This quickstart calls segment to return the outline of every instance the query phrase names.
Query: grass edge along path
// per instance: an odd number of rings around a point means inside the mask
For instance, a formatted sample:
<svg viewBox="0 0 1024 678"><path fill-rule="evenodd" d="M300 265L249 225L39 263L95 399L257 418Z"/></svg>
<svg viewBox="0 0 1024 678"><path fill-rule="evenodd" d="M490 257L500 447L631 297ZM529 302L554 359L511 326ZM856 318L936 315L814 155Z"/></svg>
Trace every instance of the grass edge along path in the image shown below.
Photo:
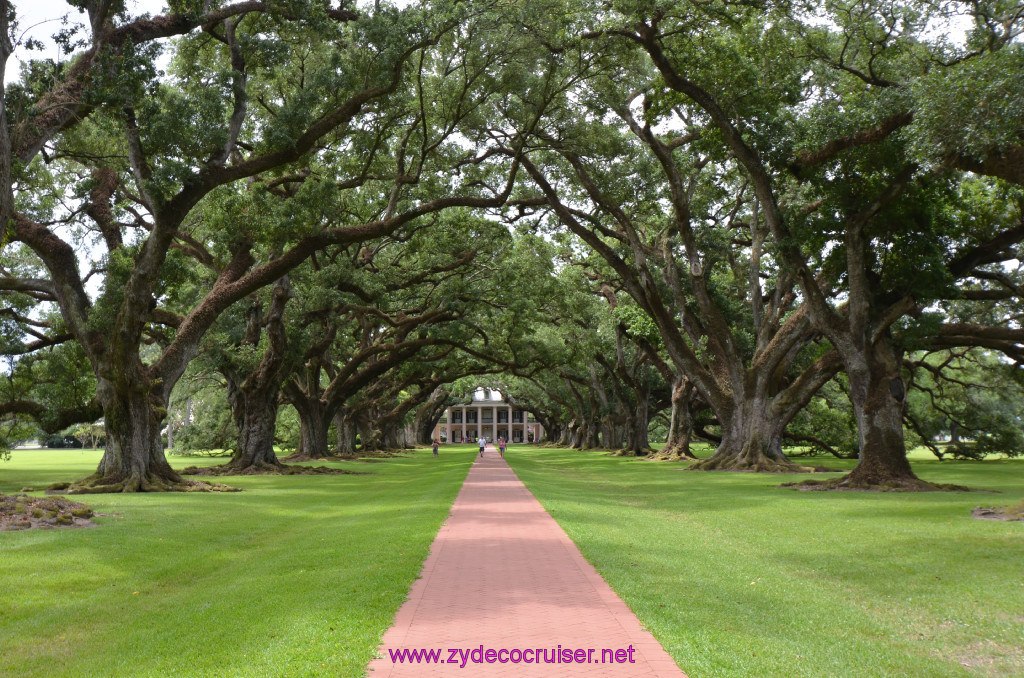
<svg viewBox="0 0 1024 678"><path fill-rule="evenodd" d="M551 450L514 450L505 456L516 473L616 592L692 678L719 676L1007 676L1024 676L1024 573L1019 564L1024 545L1024 524L972 519L971 509L980 503L1013 503L1024 497L1024 462L1012 460L982 462L914 462L915 472L929 480L1001 491L1000 495L969 493L808 493L778 488L785 475L681 472L685 465L611 457L601 453Z"/></svg>
<svg viewBox="0 0 1024 678"><path fill-rule="evenodd" d="M99 528L0 532L0 675L35 676L362 676L424 562L437 531L448 514L476 452L469 446L452 446L434 460L427 449L378 463L335 462L339 466L373 475L231 477L229 482L246 490L238 493L94 495L86 499L99 515ZM0 463L0 493L84 475L94 469L101 453L90 451L14 451L12 461ZM195 458L170 458L173 466L193 465Z"/></svg>

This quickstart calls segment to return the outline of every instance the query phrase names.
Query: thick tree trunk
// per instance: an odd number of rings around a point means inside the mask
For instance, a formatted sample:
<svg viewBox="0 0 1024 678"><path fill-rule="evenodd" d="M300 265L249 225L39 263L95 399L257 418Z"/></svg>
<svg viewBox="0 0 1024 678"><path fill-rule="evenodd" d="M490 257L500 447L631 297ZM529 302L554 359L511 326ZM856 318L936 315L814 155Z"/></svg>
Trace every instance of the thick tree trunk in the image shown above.
<svg viewBox="0 0 1024 678"><path fill-rule="evenodd" d="M650 394L646 388L635 389L637 403L627 419L626 434L624 443L624 452L631 456L646 456L650 451L648 435L649 423L649 408Z"/></svg>
<svg viewBox="0 0 1024 678"><path fill-rule="evenodd" d="M772 412L770 399L760 396L736 404L726 412L718 412L722 430L722 440L715 452L710 458L697 462L690 466L689 470L715 470L757 472L802 472L808 470L792 462L782 453L782 434L786 424Z"/></svg>
<svg viewBox="0 0 1024 678"><path fill-rule="evenodd" d="M300 418L300 445L295 454L288 458L289 461L294 461L329 458L328 433L330 418L325 406L319 400L314 402L293 403Z"/></svg>
<svg viewBox="0 0 1024 678"><path fill-rule="evenodd" d="M412 438L418 445L431 445L433 438L433 431L444 412L450 397L450 391L440 386L433 390L426 402L417 410L414 421L415 434Z"/></svg>
<svg viewBox="0 0 1024 678"><path fill-rule="evenodd" d="M601 423L601 436L604 448L616 450L623 448L624 434L624 428L618 425L614 418L610 417L604 417Z"/></svg>
<svg viewBox="0 0 1024 678"><path fill-rule="evenodd" d="M169 466L164 453L160 432L162 420L159 404L150 401L149 394L140 390L118 394L110 382L101 383L97 391L103 405L106 440L105 451L88 491L103 492L125 492L176 489L176 485L186 482Z"/></svg>
<svg viewBox="0 0 1024 678"><path fill-rule="evenodd" d="M414 432L414 438L415 442L421 445L430 445L432 442L433 431L437 423L436 419L421 417L419 412L413 424Z"/></svg>
<svg viewBox="0 0 1024 678"><path fill-rule="evenodd" d="M337 413L334 419L337 438L334 450L335 455L343 457L356 457L355 440L355 426L350 416L343 410Z"/></svg>
<svg viewBox="0 0 1024 678"><path fill-rule="evenodd" d="M552 418L548 417L541 413L534 413L534 416L541 425L543 429L543 434L540 439L545 441L548 444L560 444L563 433L563 425Z"/></svg>
<svg viewBox="0 0 1024 678"><path fill-rule="evenodd" d="M279 405L279 398L285 376L286 350L287 346L283 317L285 306L292 295L287 276L276 282L271 292L271 299L265 318L262 303L257 299L249 306L246 335L240 346L257 348L265 331L268 341L260 363L254 368L246 370L230 357L225 360L227 365L223 370L228 382L227 393L238 435L238 439L232 460L222 467L209 470L218 475L241 474L281 473L285 468L278 459L274 449L274 441Z"/></svg>
<svg viewBox="0 0 1024 678"><path fill-rule="evenodd" d="M566 427L566 437L565 446L574 449L579 449L581 446L581 425L572 419Z"/></svg>
<svg viewBox="0 0 1024 678"><path fill-rule="evenodd" d="M397 450L404 449L404 437L402 434L402 427L391 421L383 421L381 427L381 444L384 450Z"/></svg>
<svg viewBox="0 0 1024 678"><path fill-rule="evenodd" d="M376 452L383 450L383 432L374 419L371 412L364 410L360 410L355 419L361 441L361 448L363 452Z"/></svg>
<svg viewBox="0 0 1024 678"><path fill-rule="evenodd" d="M225 470L235 473L276 472L283 468L274 450L274 444L280 387L279 381L266 385L262 388L245 387L229 377L228 382L228 396L239 437L238 444L231 461L225 465Z"/></svg>
<svg viewBox="0 0 1024 678"><path fill-rule="evenodd" d="M299 439L296 448L292 454L287 459L301 459L303 456L303 443L307 437L305 430L306 426L305 421L299 416L299 428L300 426Z"/></svg>
<svg viewBox="0 0 1024 678"><path fill-rule="evenodd" d="M582 449L600 449L600 442L598 434L598 427L595 421L586 420L581 428L581 445Z"/></svg>
<svg viewBox="0 0 1024 678"><path fill-rule="evenodd" d="M697 459L690 450L694 425L691 409L691 402L693 394L693 387L684 379L677 379L673 386L672 395L672 403L668 437L665 446L659 451L649 454L650 459L672 461Z"/></svg>
<svg viewBox="0 0 1024 678"><path fill-rule="evenodd" d="M54 491L66 491L72 494L151 491L195 491L230 488L184 479L170 467L165 456L161 436L162 423L166 413L165 400L162 396L152 394L143 378L134 379L134 387L123 383L117 386L101 376L98 381L97 394L103 406L106 441L105 451L95 474L75 483L59 483L48 488Z"/></svg>
<svg viewBox="0 0 1024 678"><path fill-rule="evenodd" d="M900 371L900 355L884 337L862 355L855 369L848 367L850 394L858 427L859 447L859 462L852 472L838 481L839 487L891 489L935 489L916 477L907 460L903 424L905 401L905 386Z"/></svg>

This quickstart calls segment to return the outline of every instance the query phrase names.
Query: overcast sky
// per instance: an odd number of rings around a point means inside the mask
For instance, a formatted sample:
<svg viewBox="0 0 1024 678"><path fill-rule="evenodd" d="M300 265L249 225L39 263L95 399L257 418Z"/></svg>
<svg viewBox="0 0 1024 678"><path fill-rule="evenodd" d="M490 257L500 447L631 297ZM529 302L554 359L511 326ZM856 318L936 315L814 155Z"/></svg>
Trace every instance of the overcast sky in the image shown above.
<svg viewBox="0 0 1024 678"><path fill-rule="evenodd" d="M16 79L20 70L20 60L26 58L49 58L56 59L66 58L49 37L62 28L62 20L66 15L71 23L81 22L85 16L62 0L14 0L18 21L18 29L15 37L20 43L8 63L6 81ZM956 43L962 43L965 31L970 27L970 20L963 16L944 21L936 21L932 23L929 37L936 38L943 36ZM135 16L143 13L160 14L167 12L165 0L127 0L130 13ZM46 45L45 51L28 53L23 44L30 37ZM410 4L416 0L391 0L392 4L403 6ZM368 0L361 0L357 5L370 4Z"/></svg>
<svg viewBox="0 0 1024 678"><path fill-rule="evenodd" d="M52 35L62 29L62 23L65 15L71 24L84 22L85 15L69 5L63 0L12 0L16 10L18 25L14 38L20 43L8 63L5 80L9 82L19 77L21 59L50 58L55 60L66 58L51 39ZM129 12L134 16L146 13L153 15L167 13L167 0L127 0ZM23 47L27 38L34 38L46 46L45 50L29 52ZM415 0L391 0L391 4L402 6L410 4ZM365 3L357 1L357 6ZM332 0L332 4L336 4L336 0Z"/></svg>
<svg viewBox="0 0 1024 678"><path fill-rule="evenodd" d="M64 16L67 16L69 24L84 23L85 15L62 0L14 0L18 26L13 38L18 41L15 51L8 63L5 80L9 82L18 78L21 59L48 58L56 60L67 58L52 41L51 36L62 29ZM158 14L164 13L166 6L165 0L127 0L129 11L134 15L145 13ZM41 51L27 51L23 45L29 37L44 43L45 49Z"/></svg>

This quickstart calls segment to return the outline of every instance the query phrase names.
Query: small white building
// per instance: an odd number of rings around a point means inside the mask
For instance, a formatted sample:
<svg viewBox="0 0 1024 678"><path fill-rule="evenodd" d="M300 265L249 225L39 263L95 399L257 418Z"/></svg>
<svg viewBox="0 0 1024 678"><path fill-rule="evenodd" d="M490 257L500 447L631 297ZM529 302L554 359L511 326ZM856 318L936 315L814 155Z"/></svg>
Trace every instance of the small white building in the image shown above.
<svg viewBox="0 0 1024 678"><path fill-rule="evenodd" d="M511 406L500 392L492 389L477 388L474 393L470 402L464 404L449 406L434 429L433 438L450 443L474 442L483 435L490 443L502 438L513 443L535 442L543 436L543 427L526 412Z"/></svg>

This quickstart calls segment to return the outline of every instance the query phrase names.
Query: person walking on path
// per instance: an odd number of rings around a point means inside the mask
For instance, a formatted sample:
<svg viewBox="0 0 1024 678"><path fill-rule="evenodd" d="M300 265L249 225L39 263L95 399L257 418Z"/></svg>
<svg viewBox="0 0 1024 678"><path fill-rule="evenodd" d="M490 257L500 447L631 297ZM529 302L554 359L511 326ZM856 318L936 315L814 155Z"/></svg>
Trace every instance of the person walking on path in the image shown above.
<svg viewBox="0 0 1024 678"><path fill-rule="evenodd" d="M499 438L498 445L501 458L503 458L507 446L506 442L504 438Z"/></svg>
<svg viewBox="0 0 1024 678"><path fill-rule="evenodd" d="M438 457L439 445L439 440L435 437L432 442L432 452L434 457Z"/></svg>
<svg viewBox="0 0 1024 678"><path fill-rule="evenodd" d="M482 457L484 453L486 442L485 438L482 436L478 439L479 449L479 456Z"/></svg>

